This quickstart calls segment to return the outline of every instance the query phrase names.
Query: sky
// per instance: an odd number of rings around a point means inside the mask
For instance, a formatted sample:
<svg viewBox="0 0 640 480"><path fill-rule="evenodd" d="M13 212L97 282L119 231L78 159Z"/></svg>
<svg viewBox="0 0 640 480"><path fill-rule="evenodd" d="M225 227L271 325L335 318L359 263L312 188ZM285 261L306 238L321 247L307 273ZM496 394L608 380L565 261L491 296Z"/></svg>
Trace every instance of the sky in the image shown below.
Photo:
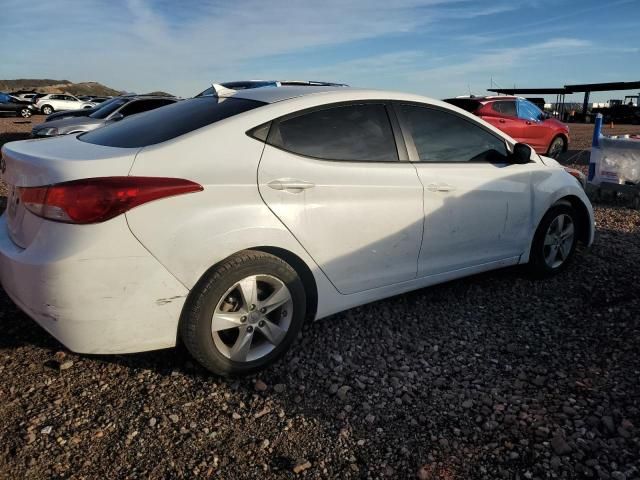
<svg viewBox="0 0 640 480"><path fill-rule="evenodd" d="M99 82L114 88L139 93L160 90L187 97L198 93L214 82L250 79L296 79L340 82L359 87L404 91L439 98L468 94L483 95L489 87L559 87L567 84L640 80L640 0L327 0L320 1L240 0L0 0L0 79L29 78L49 78ZM592 100L601 101L624 96L625 92L592 94Z"/></svg>

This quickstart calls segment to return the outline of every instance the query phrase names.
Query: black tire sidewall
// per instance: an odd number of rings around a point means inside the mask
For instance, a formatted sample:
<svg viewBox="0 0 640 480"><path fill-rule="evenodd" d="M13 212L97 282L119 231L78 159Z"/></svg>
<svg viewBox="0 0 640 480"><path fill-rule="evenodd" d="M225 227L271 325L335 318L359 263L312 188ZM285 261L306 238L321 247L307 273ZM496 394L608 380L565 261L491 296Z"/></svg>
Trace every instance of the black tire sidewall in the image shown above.
<svg viewBox="0 0 640 480"><path fill-rule="evenodd" d="M556 205L549 209L540 222L536 231L532 244L529 263L530 269L536 276L550 276L558 273L565 269L571 261L575 252L577 245L578 219L575 211L570 205ZM568 256L562 264L555 268L549 267L546 263L544 257L544 240L549 227L555 218L561 214L565 214L571 217L575 230L573 244Z"/></svg>
<svg viewBox="0 0 640 480"><path fill-rule="evenodd" d="M304 288L300 279L296 273L288 264L276 257L260 252L256 257L218 269L214 269L206 274L191 292L181 319L181 327L182 339L190 353L207 369L217 374L225 376L243 375L258 370L275 361L288 350L302 328L306 314L306 298ZM293 303L293 312L290 326L285 339L268 354L261 358L250 362L235 362L223 355L216 347L211 334L212 315L220 300L230 287L242 279L256 274L267 274L280 279L286 286L291 294Z"/></svg>
<svg viewBox="0 0 640 480"><path fill-rule="evenodd" d="M560 156L560 155L564 149L564 141L561 136L556 136L552 141L549 146L547 153L551 158L556 158ZM561 148L556 157L552 157L552 153L553 147L556 142L561 142Z"/></svg>

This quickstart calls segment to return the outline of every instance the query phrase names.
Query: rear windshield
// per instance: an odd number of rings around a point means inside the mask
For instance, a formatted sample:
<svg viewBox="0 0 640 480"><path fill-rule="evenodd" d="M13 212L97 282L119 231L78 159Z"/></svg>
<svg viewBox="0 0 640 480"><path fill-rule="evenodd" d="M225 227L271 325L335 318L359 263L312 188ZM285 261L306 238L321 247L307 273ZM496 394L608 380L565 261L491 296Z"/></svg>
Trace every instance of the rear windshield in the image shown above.
<svg viewBox="0 0 640 480"><path fill-rule="evenodd" d="M450 99L447 99L443 101L458 107L468 112L472 113L479 108L480 104L477 100L466 98L454 98Z"/></svg>
<svg viewBox="0 0 640 480"><path fill-rule="evenodd" d="M199 97L182 101L133 116L99 129L83 134L78 137L81 141L94 144L114 147L133 148L148 146L166 141L246 111L265 105L265 103L251 100L235 98Z"/></svg>

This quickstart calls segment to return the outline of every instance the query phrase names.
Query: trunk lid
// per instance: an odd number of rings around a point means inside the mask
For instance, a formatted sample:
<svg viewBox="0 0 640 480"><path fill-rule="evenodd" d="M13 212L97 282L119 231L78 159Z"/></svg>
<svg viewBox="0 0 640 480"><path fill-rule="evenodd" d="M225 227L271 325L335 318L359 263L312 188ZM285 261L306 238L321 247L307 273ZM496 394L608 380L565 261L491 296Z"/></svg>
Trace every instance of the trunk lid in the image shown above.
<svg viewBox="0 0 640 480"><path fill-rule="evenodd" d="M1 152L0 169L1 179L7 186L9 191L6 212L9 235L13 242L22 248L27 248L36 235L44 220L28 211L21 203L18 194L18 187L30 187L41 186L85 178L128 175L139 148L119 148L96 145L80 141L74 136L63 136L55 138L38 140L28 140L8 143L4 145Z"/></svg>

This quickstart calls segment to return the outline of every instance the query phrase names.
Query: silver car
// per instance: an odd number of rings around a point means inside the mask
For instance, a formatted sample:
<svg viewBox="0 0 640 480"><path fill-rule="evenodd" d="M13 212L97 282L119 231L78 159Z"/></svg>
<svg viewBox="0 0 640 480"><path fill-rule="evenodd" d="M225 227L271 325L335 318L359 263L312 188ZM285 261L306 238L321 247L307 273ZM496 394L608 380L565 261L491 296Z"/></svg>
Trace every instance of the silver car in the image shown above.
<svg viewBox="0 0 640 480"><path fill-rule="evenodd" d="M90 131L103 126L123 119L131 115L148 111L176 102L178 99L174 97L144 96L131 96L129 97L121 97L114 99L107 104L97 109L87 116L82 116L66 118L50 121L36 125L32 129L32 137L50 137L60 135L75 134Z"/></svg>

